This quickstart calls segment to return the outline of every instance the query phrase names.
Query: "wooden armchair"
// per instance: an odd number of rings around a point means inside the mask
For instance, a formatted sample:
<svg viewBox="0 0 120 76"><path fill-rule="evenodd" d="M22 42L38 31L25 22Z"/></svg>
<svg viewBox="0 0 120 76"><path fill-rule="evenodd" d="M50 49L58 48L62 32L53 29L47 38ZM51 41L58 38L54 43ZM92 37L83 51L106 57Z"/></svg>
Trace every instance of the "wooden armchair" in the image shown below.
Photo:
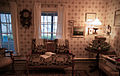
<svg viewBox="0 0 120 76"><path fill-rule="evenodd" d="M8 49L5 48L0 48L0 67L1 71L4 69L1 69L10 65L12 65L12 70L14 70L14 64L13 66L14 62L13 53L12 51L4 51ZM9 54L11 56L5 56L5 54Z"/></svg>

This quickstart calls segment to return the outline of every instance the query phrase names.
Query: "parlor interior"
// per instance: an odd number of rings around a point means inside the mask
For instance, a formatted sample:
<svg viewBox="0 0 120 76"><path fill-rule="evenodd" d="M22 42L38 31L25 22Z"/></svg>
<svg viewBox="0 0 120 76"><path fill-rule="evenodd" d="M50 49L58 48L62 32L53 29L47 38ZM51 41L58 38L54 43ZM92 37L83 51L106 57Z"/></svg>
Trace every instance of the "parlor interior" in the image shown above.
<svg viewBox="0 0 120 76"><path fill-rule="evenodd" d="M26 75L33 76L120 76L119 72L120 70L120 41L119 43L120 37L120 0L0 0L0 76L28 76ZM28 62L33 62L31 61L27 58L31 57L31 53L35 52L37 50L43 51L39 53L36 52L35 54L41 56L40 54L46 54L46 49L47 51L51 49L52 49L52 52L49 51L51 55L49 56L57 55L59 50L64 47L65 48L61 50L67 55L69 54L70 55L74 57L72 58L71 59L72 67L58 68L58 66L60 66L59 62L62 63L58 58L58 64L52 68L51 69L51 65L46 65L44 66L49 66L49 68L36 68L40 65L38 65L30 70L28 67L29 66ZM43 57L43 61L44 60L51 57ZM44 51L40 48L44 46ZM62 61L65 61L65 55L63 55L64 60ZM56 40L60 40L57 43ZM66 43L66 39L68 43L67 45ZM35 61L39 61L39 57L38 59ZM67 64L65 63L62 67ZM35 39L35 43L34 45L34 41ZM51 64L55 64L57 63L53 63ZM39 47L37 46L40 45ZM51 59L50 62L52 61ZM29 75L28 73L29 70Z"/></svg>

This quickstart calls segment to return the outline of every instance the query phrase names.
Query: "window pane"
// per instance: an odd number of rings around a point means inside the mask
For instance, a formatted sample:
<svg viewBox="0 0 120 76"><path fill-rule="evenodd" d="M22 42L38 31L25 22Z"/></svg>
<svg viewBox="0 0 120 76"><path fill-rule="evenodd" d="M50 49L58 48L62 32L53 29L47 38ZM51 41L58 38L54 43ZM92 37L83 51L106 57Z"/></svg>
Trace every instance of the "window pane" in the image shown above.
<svg viewBox="0 0 120 76"><path fill-rule="evenodd" d="M54 38L56 38L56 28L57 28L57 13L56 12L43 12L41 13L42 16L41 16L41 31L43 32L41 33L41 37L45 39L50 39L50 40L53 39L53 36L55 35L55 37ZM53 32L54 32L54 35L53 35ZM43 20L42 17L43 17ZM53 20L52 19L53 19ZM53 22L52 22L53 21ZM53 24L52 23L53 23ZM51 37L52 36L52 37Z"/></svg>
<svg viewBox="0 0 120 76"><path fill-rule="evenodd" d="M2 43L2 48L8 48L8 43Z"/></svg>
<svg viewBox="0 0 120 76"><path fill-rule="evenodd" d="M44 22L47 22L47 16L44 16Z"/></svg>
<svg viewBox="0 0 120 76"><path fill-rule="evenodd" d="M41 16L41 24L43 21L43 16Z"/></svg>
<svg viewBox="0 0 120 76"><path fill-rule="evenodd" d="M9 14L9 21L11 24L11 14Z"/></svg>
<svg viewBox="0 0 120 76"><path fill-rule="evenodd" d="M48 21L46 22L51 22L51 16L46 16L48 17Z"/></svg>
<svg viewBox="0 0 120 76"><path fill-rule="evenodd" d="M13 35L12 34L8 34L8 40L13 41Z"/></svg>
<svg viewBox="0 0 120 76"><path fill-rule="evenodd" d="M54 21L52 22L57 22L58 16L54 16L53 19Z"/></svg>
<svg viewBox="0 0 120 76"><path fill-rule="evenodd" d="M14 42L9 43L9 47L8 45L9 49L10 50L14 50Z"/></svg>
<svg viewBox="0 0 120 76"><path fill-rule="evenodd" d="M51 34L48 34L48 39L51 40Z"/></svg>
<svg viewBox="0 0 120 76"><path fill-rule="evenodd" d="M8 38L7 34L2 34L2 41L4 42L8 42Z"/></svg>
<svg viewBox="0 0 120 76"><path fill-rule="evenodd" d="M44 36L44 39L47 39L47 34L42 35Z"/></svg>
<svg viewBox="0 0 120 76"><path fill-rule="evenodd" d="M43 30L44 28L44 32L47 32L47 25L44 25Z"/></svg>
<svg viewBox="0 0 120 76"><path fill-rule="evenodd" d="M2 26L2 33L7 33L7 25L5 24L1 24Z"/></svg>
<svg viewBox="0 0 120 76"><path fill-rule="evenodd" d="M48 32L51 32L51 25L48 25Z"/></svg>
<svg viewBox="0 0 120 76"><path fill-rule="evenodd" d="M2 47L9 49L7 50L13 50L15 53L14 48L14 43L13 39L12 30L11 18L11 14L9 14L3 13L5 14L0 14L1 22L0 26L1 24L1 28L0 28L2 32L1 33L1 37L2 43L1 41Z"/></svg>
<svg viewBox="0 0 120 76"><path fill-rule="evenodd" d="M10 24L8 24L8 33L12 33L12 25Z"/></svg>
<svg viewBox="0 0 120 76"><path fill-rule="evenodd" d="M6 14L5 17L7 23L10 23L9 18L9 14Z"/></svg>
<svg viewBox="0 0 120 76"><path fill-rule="evenodd" d="M1 18L1 22L6 22L5 14L0 14Z"/></svg>
<svg viewBox="0 0 120 76"><path fill-rule="evenodd" d="M53 32L56 32L57 28L57 23L54 23L53 26Z"/></svg>
<svg viewBox="0 0 120 76"><path fill-rule="evenodd" d="M41 25L41 32L43 32L43 25Z"/></svg>
<svg viewBox="0 0 120 76"><path fill-rule="evenodd" d="M53 34L53 39L56 39L56 34Z"/></svg>

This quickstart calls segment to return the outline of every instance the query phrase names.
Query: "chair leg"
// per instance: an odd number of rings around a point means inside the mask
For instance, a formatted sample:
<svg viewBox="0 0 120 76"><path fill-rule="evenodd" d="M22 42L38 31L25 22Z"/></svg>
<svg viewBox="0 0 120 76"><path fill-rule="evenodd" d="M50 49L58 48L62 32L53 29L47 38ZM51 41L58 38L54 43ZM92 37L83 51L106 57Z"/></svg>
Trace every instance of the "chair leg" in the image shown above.
<svg viewBox="0 0 120 76"><path fill-rule="evenodd" d="M72 76L74 76L74 64L73 62L72 69Z"/></svg>
<svg viewBox="0 0 120 76"><path fill-rule="evenodd" d="M27 69L27 76L29 76L29 69Z"/></svg>
<svg viewBox="0 0 120 76"><path fill-rule="evenodd" d="M26 62L26 75L29 76L29 73L28 62Z"/></svg>

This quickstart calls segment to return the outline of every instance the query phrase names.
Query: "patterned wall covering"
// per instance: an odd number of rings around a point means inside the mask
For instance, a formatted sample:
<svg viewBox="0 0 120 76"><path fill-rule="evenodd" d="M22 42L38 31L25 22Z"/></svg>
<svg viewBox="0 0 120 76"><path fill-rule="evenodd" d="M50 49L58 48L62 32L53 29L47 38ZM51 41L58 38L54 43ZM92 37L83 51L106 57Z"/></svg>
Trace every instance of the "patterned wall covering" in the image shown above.
<svg viewBox="0 0 120 76"><path fill-rule="evenodd" d="M119 57L120 55L120 29L119 31L120 28L116 27L114 27L114 20L115 10L119 10L118 9L120 10L120 0L109 0L111 1L107 2L108 6L107 4L107 11L106 15L107 15L106 21L106 25L111 25L112 29L112 32L110 36L110 42L112 46L113 47L114 47L113 51L114 49L116 53Z"/></svg>
<svg viewBox="0 0 120 76"><path fill-rule="evenodd" d="M85 13L96 13L98 18L102 23L103 26L105 26L109 24L113 26L113 19L114 11L117 8L115 7L119 8L115 5L118 4L117 0L113 1L115 0L16 0L17 1L18 9L18 15L19 13L22 9L26 8L33 12L33 6L35 1L37 2L44 3L51 3L49 4L56 3L61 3L65 5L67 11L66 15L67 13L66 23L67 27L66 28L66 37L69 41L70 43L69 47L70 45L70 50L74 53L76 57L82 58L93 57L93 54L91 54L88 52L84 50L85 46L90 42L93 40L94 36L95 35L86 35L85 37L81 38L72 38L71 36L72 30L72 26L68 24L68 21L71 20L75 20L75 25L80 26L86 26L85 21ZM27 51L29 51L31 48L31 43L33 36L34 29L33 20L32 21L32 26L28 29L23 28L20 23L20 19L18 19L19 24L18 28L19 26L19 37L20 51L21 55L25 55ZM119 44L114 44L114 40L118 38L119 37L115 36L117 38L113 39L115 38L111 35L111 36L110 40L112 45L117 45ZM116 32L119 33L120 35L120 32ZM112 33L114 32L113 30ZM114 10L113 9L114 7Z"/></svg>

